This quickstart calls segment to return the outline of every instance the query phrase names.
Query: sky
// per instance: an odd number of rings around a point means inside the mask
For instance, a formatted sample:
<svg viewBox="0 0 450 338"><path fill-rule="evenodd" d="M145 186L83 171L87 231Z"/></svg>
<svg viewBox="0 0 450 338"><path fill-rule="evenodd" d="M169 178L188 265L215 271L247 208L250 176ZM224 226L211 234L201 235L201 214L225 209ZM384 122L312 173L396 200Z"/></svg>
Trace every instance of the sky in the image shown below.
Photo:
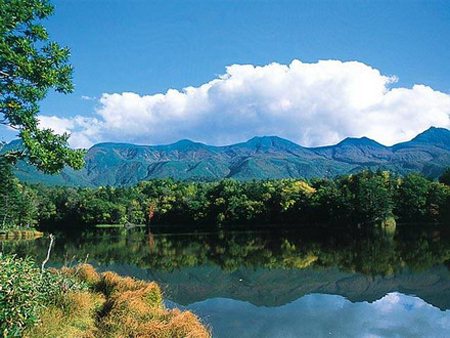
<svg viewBox="0 0 450 338"><path fill-rule="evenodd" d="M40 117L42 127L50 127L58 133L70 132L70 146L87 148L95 143L108 141L147 144L171 143L184 138L217 145L244 141L254 136L275 135L286 138L305 146L318 146L336 143L346 137L367 136L387 145L408 140L431 126L450 128L450 1L444 1L231 1L207 0L203 1L55 0L55 14L44 23L53 39L71 48L76 91L68 95L51 93L42 103ZM0 140L8 141L15 137L14 132L3 128L0 132Z"/></svg>

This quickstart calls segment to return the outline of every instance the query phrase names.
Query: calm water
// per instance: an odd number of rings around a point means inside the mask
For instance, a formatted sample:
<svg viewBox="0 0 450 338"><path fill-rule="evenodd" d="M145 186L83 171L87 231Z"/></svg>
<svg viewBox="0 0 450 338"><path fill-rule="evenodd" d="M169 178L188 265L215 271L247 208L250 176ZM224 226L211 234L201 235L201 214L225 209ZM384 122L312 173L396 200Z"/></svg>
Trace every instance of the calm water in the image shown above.
<svg viewBox="0 0 450 338"><path fill-rule="evenodd" d="M211 326L215 337L375 337L450 337L450 235L442 229L417 230L400 228L395 235L352 235L347 233L333 234L315 231L240 232L175 235L149 234L139 230L105 230L68 234L58 234L49 265L58 266L86 260L102 270L112 270L121 274L158 282L164 289L168 305L192 310ZM32 254L40 263L46 255L48 239L44 238L32 242L2 243L2 251L21 254Z"/></svg>

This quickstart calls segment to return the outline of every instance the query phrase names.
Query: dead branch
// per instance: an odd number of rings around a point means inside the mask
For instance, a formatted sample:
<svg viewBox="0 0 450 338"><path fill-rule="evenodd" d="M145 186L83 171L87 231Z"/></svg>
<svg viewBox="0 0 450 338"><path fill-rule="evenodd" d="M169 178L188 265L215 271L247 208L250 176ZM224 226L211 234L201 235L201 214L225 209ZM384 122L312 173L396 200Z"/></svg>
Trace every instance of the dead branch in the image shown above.
<svg viewBox="0 0 450 338"><path fill-rule="evenodd" d="M50 258L51 251L54 240L54 238L53 234L50 234L50 241L47 253L46 259L42 262L41 271L42 272L44 272L45 265L48 261Z"/></svg>

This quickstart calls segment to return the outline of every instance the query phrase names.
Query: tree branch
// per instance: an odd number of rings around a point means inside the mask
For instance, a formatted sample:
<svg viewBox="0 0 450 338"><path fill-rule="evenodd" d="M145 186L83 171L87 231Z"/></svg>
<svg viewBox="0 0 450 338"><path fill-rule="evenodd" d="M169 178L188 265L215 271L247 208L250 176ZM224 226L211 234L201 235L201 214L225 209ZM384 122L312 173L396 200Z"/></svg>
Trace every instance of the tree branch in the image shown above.
<svg viewBox="0 0 450 338"><path fill-rule="evenodd" d="M54 238L53 234L50 234L50 241L48 249L46 258L45 259L42 263L41 268L41 272L44 272L45 265L48 261L50 258L51 251L54 240Z"/></svg>

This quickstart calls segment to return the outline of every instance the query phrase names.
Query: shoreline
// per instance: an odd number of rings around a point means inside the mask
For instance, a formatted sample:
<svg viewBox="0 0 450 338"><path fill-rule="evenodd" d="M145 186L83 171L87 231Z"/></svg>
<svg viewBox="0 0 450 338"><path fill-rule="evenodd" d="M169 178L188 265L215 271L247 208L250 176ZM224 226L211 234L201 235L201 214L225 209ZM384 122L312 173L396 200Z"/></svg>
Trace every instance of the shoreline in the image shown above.
<svg viewBox="0 0 450 338"><path fill-rule="evenodd" d="M0 234L0 241L8 241L27 240L31 240L39 238L44 236L44 232L43 232L36 230L22 230L16 229L18 230L12 230L1 233Z"/></svg>

